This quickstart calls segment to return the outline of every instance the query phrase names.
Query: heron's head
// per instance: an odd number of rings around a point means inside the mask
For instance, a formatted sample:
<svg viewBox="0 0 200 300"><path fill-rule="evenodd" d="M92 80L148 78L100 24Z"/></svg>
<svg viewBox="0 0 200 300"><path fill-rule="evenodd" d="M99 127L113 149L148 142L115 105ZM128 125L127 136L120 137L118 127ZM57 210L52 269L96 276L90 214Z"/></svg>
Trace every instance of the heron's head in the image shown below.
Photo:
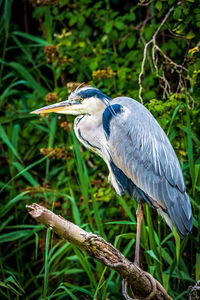
<svg viewBox="0 0 200 300"><path fill-rule="evenodd" d="M104 106L108 106L111 99L100 91L99 89L91 87L92 86L87 86L83 87L79 87L69 95L68 100L53 104L36 110L30 113L37 114L44 114L53 112L63 114L79 115L86 114L94 114L99 111L100 111L106 107Z"/></svg>

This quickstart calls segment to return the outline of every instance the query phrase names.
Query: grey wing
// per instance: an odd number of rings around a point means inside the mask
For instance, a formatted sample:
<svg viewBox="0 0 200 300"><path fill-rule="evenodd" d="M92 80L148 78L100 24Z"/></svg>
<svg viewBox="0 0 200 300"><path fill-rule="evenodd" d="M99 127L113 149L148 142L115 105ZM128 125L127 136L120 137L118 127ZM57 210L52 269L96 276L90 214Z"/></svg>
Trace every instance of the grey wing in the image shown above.
<svg viewBox="0 0 200 300"><path fill-rule="evenodd" d="M107 140L107 150L112 161L137 187L145 193L152 202L153 206L162 210L167 213L182 239L192 230L192 214L191 205L187 194L185 190L185 186L181 168L175 153L165 133L151 114L145 107L133 99L124 97L120 97L113 100L110 107L107 107L103 115L103 124L104 130Z"/></svg>

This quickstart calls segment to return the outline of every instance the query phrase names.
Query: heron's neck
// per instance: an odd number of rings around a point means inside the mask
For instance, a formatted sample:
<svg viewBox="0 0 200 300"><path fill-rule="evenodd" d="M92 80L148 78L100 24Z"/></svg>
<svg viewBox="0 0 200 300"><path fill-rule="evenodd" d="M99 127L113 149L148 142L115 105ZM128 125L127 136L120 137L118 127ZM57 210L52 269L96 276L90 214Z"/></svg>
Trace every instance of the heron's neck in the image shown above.
<svg viewBox="0 0 200 300"><path fill-rule="evenodd" d="M79 116L75 119L74 124L74 130L77 137L81 143L92 151L100 155L101 157L101 152L103 139L105 139L105 136L103 132L102 123L102 112L101 114L97 114L89 115L85 115Z"/></svg>

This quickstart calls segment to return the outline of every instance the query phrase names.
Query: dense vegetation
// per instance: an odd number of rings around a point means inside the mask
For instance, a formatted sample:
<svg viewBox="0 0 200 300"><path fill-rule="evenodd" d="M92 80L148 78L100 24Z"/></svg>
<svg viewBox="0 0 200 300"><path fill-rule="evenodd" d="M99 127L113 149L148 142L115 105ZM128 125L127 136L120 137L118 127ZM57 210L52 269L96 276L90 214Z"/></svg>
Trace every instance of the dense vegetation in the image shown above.
<svg viewBox="0 0 200 300"><path fill-rule="evenodd" d="M1 120L0 125L1 149L0 158L1 162L0 241L0 299L122 299L120 278L113 272L87 257L75 247L63 241L30 218L24 205L36 202L50 208L85 229L99 234L112 243L133 261L136 226L135 218L136 202L128 197L117 197L107 181L108 171L103 161L78 144L73 132L73 117L53 115L39 117L28 113L49 103L66 99L72 86L71 82L89 82L100 89L111 97L122 95L130 96L143 103L152 112L167 134L175 150L180 162L193 208L194 222L193 233L181 241L176 233L172 233L163 220L146 205L141 237L141 265L161 282L174 299L188 299L188 286L193 286L200 277L200 156L200 127L199 123L200 97L200 43L200 8L199 1L191 0L178 2L174 0L144 1L139 2L112 0L101 1L83 0L26 0L22 1L0 0L0 7L0 52Z"/></svg>

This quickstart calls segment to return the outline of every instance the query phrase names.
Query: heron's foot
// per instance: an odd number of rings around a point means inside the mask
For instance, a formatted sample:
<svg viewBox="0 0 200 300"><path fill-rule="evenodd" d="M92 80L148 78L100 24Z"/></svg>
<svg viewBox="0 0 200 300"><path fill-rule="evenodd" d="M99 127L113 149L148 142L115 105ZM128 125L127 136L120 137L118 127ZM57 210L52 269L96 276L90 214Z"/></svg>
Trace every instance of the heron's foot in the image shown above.
<svg viewBox="0 0 200 300"><path fill-rule="evenodd" d="M144 298L139 298L145 300L150 300L155 296L157 289L156 285L156 281L154 279L149 273L145 272L143 272L141 276L146 276L149 280L151 284L151 290L149 294L149 295ZM122 281L122 293L124 297L128 300L138 300L140 299L136 297L138 296L135 296L131 288L132 287L130 287L132 294L134 298L130 297L128 294L128 283L124 278Z"/></svg>
<svg viewBox="0 0 200 300"><path fill-rule="evenodd" d="M124 278L122 281L122 293L124 297L128 300L139 300L137 298L133 298L128 295L128 283ZM135 297L132 291L131 289L131 291L132 293L134 297Z"/></svg>

